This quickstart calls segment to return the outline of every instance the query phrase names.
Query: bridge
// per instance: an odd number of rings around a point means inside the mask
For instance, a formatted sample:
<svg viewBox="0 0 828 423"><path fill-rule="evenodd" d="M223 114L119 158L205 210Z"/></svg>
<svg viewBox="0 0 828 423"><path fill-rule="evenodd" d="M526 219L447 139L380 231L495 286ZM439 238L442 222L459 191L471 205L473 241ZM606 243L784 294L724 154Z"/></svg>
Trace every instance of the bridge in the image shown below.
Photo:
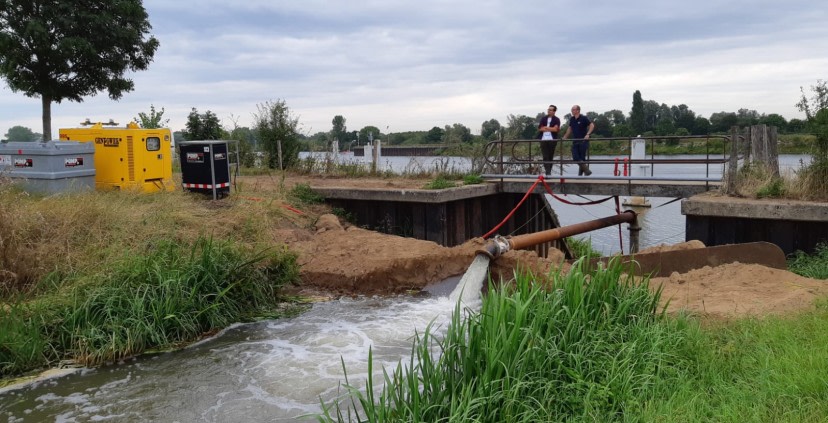
<svg viewBox="0 0 828 423"><path fill-rule="evenodd" d="M729 166L735 168L739 158L736 148L740 137L734 135L622 137L590 139L590 149L602 153L588 156L587 162L592 172L590 176L578 176L578 162L574 161L568 153L573 142L583 140L562 140L555 142L555 160L546 161L541 158L540 143L549 141L529 140L503 140L490 142L484 150L488 172L481 175L485 180L499 185L501 192L525 193L544 171L546 166L551 166L551 171L544 175L544 181L555 193L583 195L659 197L687 198L707 191L720 189L723 185ZM698 153L688 157L665 155L680 143ZM539 185L534 192L540 193L546 190Z"/></svg>

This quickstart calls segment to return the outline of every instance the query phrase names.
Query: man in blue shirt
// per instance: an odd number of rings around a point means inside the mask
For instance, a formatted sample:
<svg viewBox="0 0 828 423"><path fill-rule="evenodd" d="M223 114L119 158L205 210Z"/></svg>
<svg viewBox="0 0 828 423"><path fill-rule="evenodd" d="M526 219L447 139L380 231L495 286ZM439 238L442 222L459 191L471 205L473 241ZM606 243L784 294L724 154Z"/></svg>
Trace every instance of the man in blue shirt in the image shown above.
<svg viewBox="0 0 828 423"><path fill-rule="evenodd" d="M594 129L594 124L589 120L587 116L581 114L580 105L574 105L571 109L572 115L569 121L569 125L562 139L566 139L573 134L572 156L573 160L577 162L579 167L579 176L584 175L589 176L593 173L589 169L586 160L587 153L589 146L589 138Z"/></svg>

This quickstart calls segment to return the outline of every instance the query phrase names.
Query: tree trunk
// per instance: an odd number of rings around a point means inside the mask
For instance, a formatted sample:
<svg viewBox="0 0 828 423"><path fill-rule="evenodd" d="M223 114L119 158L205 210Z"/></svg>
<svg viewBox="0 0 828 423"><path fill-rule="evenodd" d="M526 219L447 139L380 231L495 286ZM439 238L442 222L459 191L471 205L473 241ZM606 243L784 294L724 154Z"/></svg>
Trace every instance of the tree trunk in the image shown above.
<svg viewBox="0 0 828 423"><path fill-rule="evenodd" d="M42 141L44 142L48 141L52 139L51 132L51 98L44 95L41 97L42 101L42 116L43 136Z"/></svg>

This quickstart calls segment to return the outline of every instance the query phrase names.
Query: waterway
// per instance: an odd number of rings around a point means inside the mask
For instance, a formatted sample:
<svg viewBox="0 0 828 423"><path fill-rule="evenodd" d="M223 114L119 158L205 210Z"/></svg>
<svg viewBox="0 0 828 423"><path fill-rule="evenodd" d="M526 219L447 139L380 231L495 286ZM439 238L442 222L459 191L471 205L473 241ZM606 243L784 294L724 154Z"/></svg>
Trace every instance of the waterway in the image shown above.
<svg viewBox="0 0 828 423"><path fill-rule="evenodd" d="M639 241L640 249L663 244L673 244L685 241L685 217L681 213L681 204L674 198L651 197L645 200L651 207L622 206L624 210L629 209L639 212L639 222L642 228ZM465 173L471 171L472 165L470 158L447 156L428 156L424 157L382 157L379 167L383 170L401 174L432 172L446 172ZM609 201L601 204L588 206L572 206L552 199L556 212L562 225L570 225L615 214L615 202ZM590 241L594 249L606 255L629 251L629 234L625 224L620 234L617 226L594 231L588 234L576 236L578 238ZM702 164L672 164L670 165L656 165L652 170L653 176L703 177L720 178L724 170L724 165L712 165L708 167ZM811 161L809 155L779 155L780 173L787 174L794 172ZM611 177L615 169L613 164L592 164L593 177ZM365 163L371 158L353 156L353 154L343 153L336 158L342 162ZM673 155L671 156L655 156L656 159L704 159L705 155ZM603 198L595 196L570 196L564 197L571 202L586 202ZM563 170L563 176L577 175L577 168L573 165L566 165ZM594 159L614 159L608 156L593 156ZM553 174L560 175L560 167L554 167Z"/></svg>

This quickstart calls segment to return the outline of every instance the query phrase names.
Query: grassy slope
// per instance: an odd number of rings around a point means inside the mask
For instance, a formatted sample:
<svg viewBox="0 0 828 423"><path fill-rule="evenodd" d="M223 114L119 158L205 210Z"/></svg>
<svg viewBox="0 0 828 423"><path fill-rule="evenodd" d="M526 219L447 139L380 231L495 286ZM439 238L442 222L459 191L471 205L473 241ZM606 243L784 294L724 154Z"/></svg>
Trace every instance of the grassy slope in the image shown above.
<svg viewBox="0 0 828 423"><path fill-rule="evenodd" d="M237 321L278 312L281 308L278 287L299 277L294 255L284 249L270 229L308 225L311 219L284 208L285 202L295 200L283 189L271 190L253 201L239 196L216 203L180 192L145 194L125 192L98 192L40 197L31 195L0 185L0 272L0 378L67 360L92 365L157 348L177 345Z"/></svg>

